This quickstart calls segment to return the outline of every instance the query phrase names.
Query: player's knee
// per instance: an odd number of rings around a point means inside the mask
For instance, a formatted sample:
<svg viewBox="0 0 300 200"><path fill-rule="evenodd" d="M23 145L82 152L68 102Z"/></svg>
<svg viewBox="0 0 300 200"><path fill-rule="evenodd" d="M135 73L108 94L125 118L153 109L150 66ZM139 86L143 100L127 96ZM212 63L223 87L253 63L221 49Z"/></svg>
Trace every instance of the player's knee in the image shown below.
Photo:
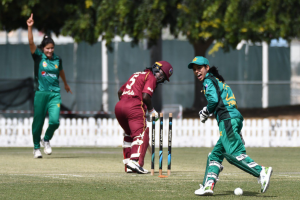
<svg viewBox="0 0 300 200"><path fill-rule="evenodd" d="M132 142L128 142L124 140L123 143L122 147L125 148L131 148Z"/></svg>
<svg viewBox="0 0 300 200"><path fill-rule="evenodd" d="M223 168L222 162L218 161L222 159L220 159L210 152L208 155L208 166L213 168L217 168L215 169L220 172L222 171L224 167Z"/></svg>
<svg viewBox="0 0 300 200"><path fill-rule="evenodd" d="M209 167L214 167L220 172L222 172L223 168L224 168L222 164L216 161L210 161L209 163Z"/></svg>
<svg viewBox="0 0 300 200"><path fill-rule="evenodd" d="M208 159L212 161L216 161L220 163L222 163L223 159L224 159L224 155L222 154L217 154L214 152L208 154Z"/></svg>
<svg viewBox="0 0 300 200"><path fill-rule="evenodd" d="M143 144L143 140L139 137L134 137L133 140L132 144L131 142L131 147L135 146L135 145L139 146Z"/></svg>
<svg viewBox="0 0 300 200"><path fill-rule="evenodd" d="M57 129L58 128L60 124L59 121L57 122L49 122L49 127L54 128L52 129Z"/></svg>

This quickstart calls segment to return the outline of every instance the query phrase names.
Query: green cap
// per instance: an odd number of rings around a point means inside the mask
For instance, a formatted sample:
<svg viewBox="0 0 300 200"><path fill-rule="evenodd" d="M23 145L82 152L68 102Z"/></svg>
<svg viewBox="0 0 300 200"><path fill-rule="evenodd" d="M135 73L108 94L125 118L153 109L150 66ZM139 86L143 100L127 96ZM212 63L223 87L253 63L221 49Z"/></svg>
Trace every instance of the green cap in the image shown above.
<svg viewBox="0 0 300 200"><path fill-rule="evenodd" d="M208 59L207 59L204 57L200 56L196 56L191 63L189 63L188 67L189 69L193 69L193 64L202 65L209 65L209 63Z"/></svg>

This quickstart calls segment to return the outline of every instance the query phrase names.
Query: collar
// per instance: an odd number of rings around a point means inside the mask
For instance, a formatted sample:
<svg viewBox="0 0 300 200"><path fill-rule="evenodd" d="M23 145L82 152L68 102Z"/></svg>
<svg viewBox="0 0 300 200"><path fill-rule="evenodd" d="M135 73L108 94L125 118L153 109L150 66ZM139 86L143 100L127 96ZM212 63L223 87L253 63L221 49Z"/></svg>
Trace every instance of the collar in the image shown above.
<svg viewBox="0 0 300 200"><path fill-rule="evenodd" d="M208 72L205 77L205 78L209 76L211 74Z"/></svg>

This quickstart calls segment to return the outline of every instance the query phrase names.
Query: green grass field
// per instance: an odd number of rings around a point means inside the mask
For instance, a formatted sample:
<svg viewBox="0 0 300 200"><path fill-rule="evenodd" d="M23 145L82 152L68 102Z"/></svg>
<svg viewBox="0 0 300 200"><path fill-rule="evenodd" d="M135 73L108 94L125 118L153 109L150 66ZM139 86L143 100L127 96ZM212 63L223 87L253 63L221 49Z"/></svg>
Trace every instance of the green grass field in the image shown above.
<svg viewBox="0 0 300 200"><path fill-rule="evenodd" d="M155 176L134 174L126 174L122 162L122 148L53 148L53 155L43 155L43 159L33 159L32 148L0 148L0 199L144 199L202 199L206 198L223 199L251 199L256 198L269 199L300 199L299 189L300 173L300 148L248 148L246 153L259 164L273 167L273 173L270 186L266 193L261 194L259 185L256 178L231 165L224 160L224 169L215 188L213 197L205 197L195 196L194 192L202 181L205 168L207 155L211 148L172 148L172 167L171 176L164 178L158 178L158 154L156 154ZM243 196L236 196L232 193L236 187L242 188L244 192ZM167 149L164 149L164 175L166 175L167 163ZM150 156L146 155L145 168L150 171Z"/></svg>

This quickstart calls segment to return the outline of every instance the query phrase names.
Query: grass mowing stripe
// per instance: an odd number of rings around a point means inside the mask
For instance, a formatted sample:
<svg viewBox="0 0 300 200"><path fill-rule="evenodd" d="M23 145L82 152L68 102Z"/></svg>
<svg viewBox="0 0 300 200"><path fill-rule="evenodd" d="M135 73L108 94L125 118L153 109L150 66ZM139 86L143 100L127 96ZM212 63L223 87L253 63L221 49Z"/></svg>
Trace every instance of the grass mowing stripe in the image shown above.
<svg viewBox="0 0 300 200"><path fill-rule="evenodd" d="M198 199L203 197L194 196L194 192L202 181L206 164L206 156L213 148L172 148L172 174L168 178L162 179L158 178L158 171L154 175L124 174L122 148L61 148L53 147L53 155L48 156L43 154L43 159L33 159L32 148L0 148L0 199L122 199L142 198L143 199ZM264 194L260 194L260 186L257 182L256 178L231 165L224 160L224 171L220 173L220 179L216 185L213 199L253 199L253 197L260 197L274 199L295 199L299 197L298 185L300 178L299 160L300 148L247 148L247 154L256 162L265 166L272 166L274 171L268 191ZM242 188L244 192L243 196L234 196L233 191L238 187ZM145 168L150 170L150 157L148 154L145 159ZM167 174L167 160L164 160L163 175ZM158 170L158 161L154 167Z"/></svg>

